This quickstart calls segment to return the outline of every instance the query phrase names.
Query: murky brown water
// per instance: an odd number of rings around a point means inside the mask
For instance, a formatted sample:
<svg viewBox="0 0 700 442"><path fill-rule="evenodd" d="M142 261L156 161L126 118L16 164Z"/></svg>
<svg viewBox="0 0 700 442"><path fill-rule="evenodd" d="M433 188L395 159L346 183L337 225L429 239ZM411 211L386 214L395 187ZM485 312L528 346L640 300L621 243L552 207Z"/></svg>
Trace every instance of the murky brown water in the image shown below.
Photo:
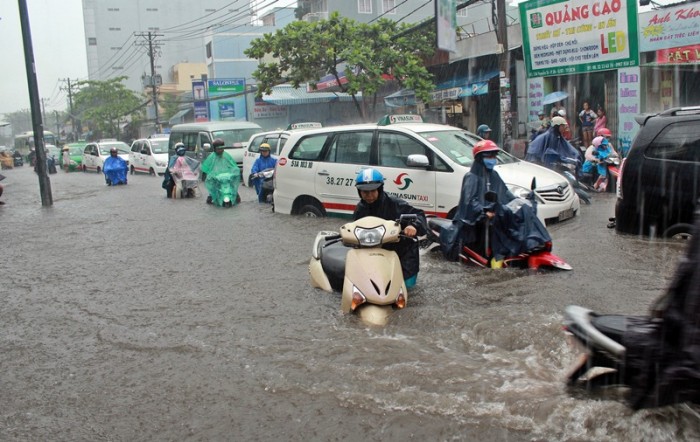
<svg viewBox="0 0 700 442"><path fill-rule="evenodd" d="M207 206L203 199L166 201L157 178L133 175L126 187L106 188L100 175L78 173L53 175L54 207L41 208L37 177L26 167L8 171L0 216L3 234L0 292L0 440L472 440L537 441L699 440L700 409L682 406L632 413L619 397L602 397L567 391L562 378L573 357L561 332L562 311L567 304L580 304L599 311L641 314L665 288L683 246L626 237L604 228L614 209L614 195L598 195L575 221L551 227L556 252L574 266L574 272L530 275L524 272L479 270L443 261L437 253L423 256L418 286L411 292L407 309L395 313L385 328L371 328L339 312L340 296L309 287L308 264L313 238L318 230L338 228L341 219L310 220L271 213L268 206L257 205L253 190L242 188L243 204L230 210Z"/></svg>

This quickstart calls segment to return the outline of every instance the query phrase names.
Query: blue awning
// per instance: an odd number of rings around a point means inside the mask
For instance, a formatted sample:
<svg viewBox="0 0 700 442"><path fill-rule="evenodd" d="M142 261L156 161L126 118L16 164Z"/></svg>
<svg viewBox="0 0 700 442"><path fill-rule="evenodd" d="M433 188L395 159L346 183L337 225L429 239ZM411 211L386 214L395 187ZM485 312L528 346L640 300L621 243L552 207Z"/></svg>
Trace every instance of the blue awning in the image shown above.
<svg viewBox="0 0 700 442"><path fill-rule="evenodd" d="M346 93L338 92L308 92L303 88L294 88L290 85L280 85L272 87L272 93L268 95L263 95L262 100L268 103L284 106L291 105L312 104L334 102L338 101L343 102L347 102L352 101L352 96ZM361 94L357 94L357 98L361 100Z"/></svg>

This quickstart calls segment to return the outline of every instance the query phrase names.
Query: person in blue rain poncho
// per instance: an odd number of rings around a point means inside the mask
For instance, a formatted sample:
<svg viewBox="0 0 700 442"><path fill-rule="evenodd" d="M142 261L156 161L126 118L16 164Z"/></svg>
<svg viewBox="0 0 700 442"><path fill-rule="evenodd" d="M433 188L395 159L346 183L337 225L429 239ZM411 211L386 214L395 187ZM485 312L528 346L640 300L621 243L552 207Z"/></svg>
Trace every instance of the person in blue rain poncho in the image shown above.
<svg viewBox="0 0 700 442"><path fill-rule="evenodd" d="M212 145L215 150L213 154L208 155L201 166L202 178L209 193L206 203L221 206L229 202L233 205L238 204L238 188L240 184L240 170L234 159L224 150L224 141L218 138L213 141ZM230 201L225 201L226 198L231 198Z"/></svg>
<svg viewBox="0 0 700 442"><path fill-rule="evenodd" d="M575 148L565 139L564 134L567 129L568 125L564 118L559 116L551 118L551 127L545 132L538 136L529 144L525 160L541 164L549 168L553 168L556 163L581 163L580 152Z"/></svg>
<svg viewBox="0 0 700 442"><path fill-rule="evenodd" d="M607 165L605 161L609 158L617 156L607 139L601 135L592 140L592 144L587 150L585 154L586 161L582 164L582 173L592 175L597 174L598 177L594 185L595 191L604 191L607 187Z"/></svg>
<svg viewBox="0 0 700 442"><path fill-rule="evenodd" d="M498 164L497 154L500 150L496 144L488 139L477 143L473 149L474 161L469 172L464 176L458 207L451 226L442 230L440 237L442 251L449 259L456 259L462 244L467 244L483 256L488 257L486 246L487 242L491 250L491 268L501 268L504 258L528 252L543 246L552 240L545 227L536 215L536 206L533 198L527 200L517 197L510 192L494 167Z"/></svg>
<svg viewBox="0 0 700 442"><path fill-rule="evenodd" d="M105 159L103 166L103 172L105 176L106 183L108 186L117 185L127 185L127 178L128 166L125 160L118 156L118 152L116 148L111 148L109 157Z"/></svg>
<svg viewBox="0 0 700 442"><path fill-rule="evenodd" d="M270 155L270 145L267 143L262 143L259 148L260 152L260 156L255 161L251 170L251 176L268 169L276 167L277 160ZM253 181L258 197L259 203L265 203L265 195L262 189L264 178L260 177L254 177Z"/></svg>

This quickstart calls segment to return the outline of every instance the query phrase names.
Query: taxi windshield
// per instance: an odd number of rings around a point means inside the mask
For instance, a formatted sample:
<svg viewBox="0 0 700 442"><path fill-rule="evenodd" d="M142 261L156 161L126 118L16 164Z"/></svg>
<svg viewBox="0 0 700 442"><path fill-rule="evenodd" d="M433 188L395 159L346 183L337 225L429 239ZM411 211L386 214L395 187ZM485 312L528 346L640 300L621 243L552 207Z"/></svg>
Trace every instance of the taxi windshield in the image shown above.
<svg viewBox="0 0 700 442"><path fill-rule="evenodd" d="M168 152L168 140L160 141L151 140L151 143L152 153L157 154L169 153Z"/></svg>
<svg viewBox="0 0 700 442"><path fill-rule="evenodd" d="M420 135L453 161L463 166L470 167L473 162L472 148L481 139L465 131L456 129L454 130L427 132L421 132ZM519 160L502 150L497 154L498 164L505 164L518 162Z"/></svg>

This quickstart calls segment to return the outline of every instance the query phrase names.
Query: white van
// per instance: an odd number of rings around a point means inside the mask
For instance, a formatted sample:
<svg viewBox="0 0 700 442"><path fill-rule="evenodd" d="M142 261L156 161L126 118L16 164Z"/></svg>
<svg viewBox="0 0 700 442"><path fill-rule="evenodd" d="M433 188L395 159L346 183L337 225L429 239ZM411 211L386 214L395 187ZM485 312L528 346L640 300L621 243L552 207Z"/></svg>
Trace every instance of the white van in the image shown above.
<svg viewBox="0 0 700 442"><path fill-rule="evenodd" d="M242 175L244 178L243 183L246 187L251 185L248 179L251 173L252 167L259 155L259 148L262 143L266 143L270 145L270 153L273 158L278 158L280 153L293 130L303 130L322 127L321 123L313 122L306 123L294 123L289 125L286 130L277 130L259 133L252 136L244 153L243 162Z"/></svg>
<svg viewBox="0 0 700 442"><path fill-rule="evenodd" d="M359 199L354 180L360 170L369 166L376 168L386 177L384 189L389 194L403 199L415 207L422 209L428 214L452 218L457 208L463 178L473 162L472 149L480 138L464 130L452 126L424 123L419 115L387 116L380 123L331 127L292 133L281 152L275 175L274 210L279 213L312 216L338 215L351 216ZM517 196L525 196L529 193L532 179L536 177L537 215L544 222L562 221L574 217L580 209L579 199L564 177L549 169L518 159L504 151L499 151L496 169L509 189Z"/></svg>
<svg viewBox="0 0 700 442"><path fill-rule="evenodd" d="M132 175L136 172L146 173L152 175L163 175L168 164L168 151L169 135L155 135L148 138L135 140L132 144L129 159L130 171Z"/></svg>
<svg viewBox="0 0 700 442"><path fill-rule="evenodd" d="M244 152L252 135L263 130L258 124L245 121L215 121L210 122L177 124L171 128L168 147L170 156L175 154L175 144L179 142L183 143L187 149L187 155L202 161L211 149L211 143L218 138L224 140L224 148L242 168Z"/></svg>
<svg viewBox="0 0 700 442"><path fill-rule="evenodd" d="M99 141L86 144L83 153L81 165L83 172L94 171L98 173L102 172L104 160L109 157L111 148L116 148L118 152L118 156L125 160L128 166L130 148L126 143L112 139L105 139Z"/></svg>

